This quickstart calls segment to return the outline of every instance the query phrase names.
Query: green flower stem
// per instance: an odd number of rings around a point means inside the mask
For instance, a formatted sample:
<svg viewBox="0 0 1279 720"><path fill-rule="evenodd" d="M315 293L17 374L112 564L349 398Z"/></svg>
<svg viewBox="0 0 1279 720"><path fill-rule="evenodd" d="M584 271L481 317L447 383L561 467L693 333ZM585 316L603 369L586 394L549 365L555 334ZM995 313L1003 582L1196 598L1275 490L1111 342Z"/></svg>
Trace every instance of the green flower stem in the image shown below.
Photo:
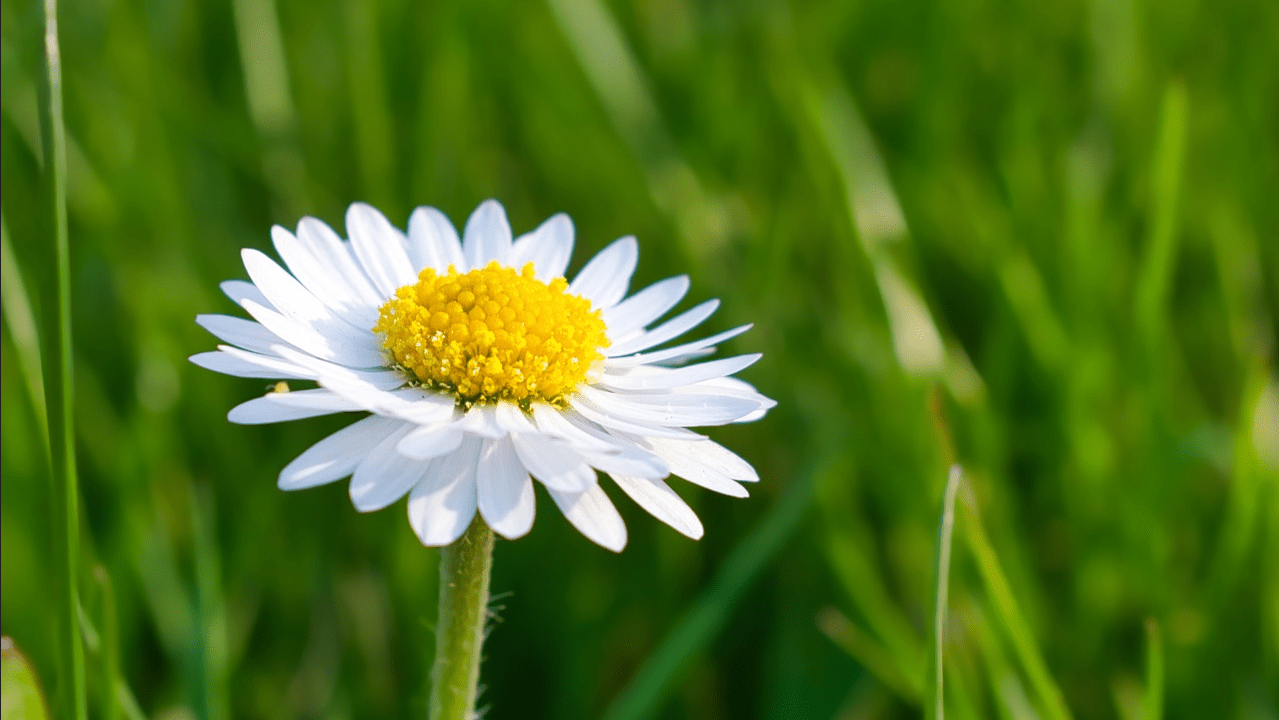
<svg viewBox="0 0 1279 720"><path fill-rule="evenodd" d="M485 632L494 535L478 513L463 536L440 551L440 584L438 618L436 629L436 646L429 706L431 720L470 720L474 719L482 644Z"/></svg>

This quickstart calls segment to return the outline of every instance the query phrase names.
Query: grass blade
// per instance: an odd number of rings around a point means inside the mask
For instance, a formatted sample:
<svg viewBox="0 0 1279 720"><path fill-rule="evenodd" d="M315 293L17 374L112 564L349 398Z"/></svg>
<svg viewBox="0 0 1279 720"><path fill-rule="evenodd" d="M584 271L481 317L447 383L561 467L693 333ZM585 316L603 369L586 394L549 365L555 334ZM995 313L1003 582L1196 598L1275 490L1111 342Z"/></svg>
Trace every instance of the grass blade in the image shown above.
<svg viewBox="0 0 1279 720"><path fill-rule="evenodd" d="M1148 619L1145 626L1146 640L1146 670L1143 703L1143 720L1161 720L1163 714L1164 676L1164 662L1161 632L1158 623L1153 619Z"/></svg>
<svg viewBox="0 0 1279 720"><path fill-rule="evenodd" d="M1152 182L1153 217L1145 255L1137 276L1136 299L1136 318L1138 327L1150 342L1158 338L1165 316L1164 310L1172 280L1177 249L1178 206L1187 128L1187 93L1182 83L1174 82L1165 91L1160 116L1160 122L1155 151Z"/></svg>
<svg viewBox="0 0 1279 720"><path fill-rule="evenodd" d="M654 716L669 689L691 660L709 644L726 623L734 606L746 588L797 528L813 498L818 472L810 470L795 483L758 526L739 543L723 564L711 584L681 621L650 656L628 685L624 688L604 715L604 720L637 720Z"/></svg>
<svg viewBox="0 0 1279 720"><path fill-rule="evenodd" d="M71 320L70 311L70 266L66 200L66 146L56 0L46 0L44 45L47 74L40 114L54 240L51 260L53 283L41 319L42 360L51 463L50 504L55 594L54 603L58 643L58 666L56 715L84 720L87 716L83 650L78 626L77 553L79 544L78 507L73 416Z"/></svg>
<svg viewBox="0 0 1279 720"><path fill-rule="evenodd" d="M993 604L1011 639L1014 651L1050 720L1070 720L1071 716L1059 689L1049 673L1033 634L1021 613L993 547L985 533L975 506L975 500L965 497L965 514L964 533Z"/></svg>
<svg viewBox="0 0 1279 720"><path fill-rule="evenodd" d="M957 493L962 476L962 467L954 463L950 468L945 488L942 510L939 522L936 567L936 586L933 625L933 671L929 676L929 694L933 701L925 710L929 717L939 720L944 720L943 685L944 663L945 623L948 604L948 586L954 524L954 509Z"/></svg>

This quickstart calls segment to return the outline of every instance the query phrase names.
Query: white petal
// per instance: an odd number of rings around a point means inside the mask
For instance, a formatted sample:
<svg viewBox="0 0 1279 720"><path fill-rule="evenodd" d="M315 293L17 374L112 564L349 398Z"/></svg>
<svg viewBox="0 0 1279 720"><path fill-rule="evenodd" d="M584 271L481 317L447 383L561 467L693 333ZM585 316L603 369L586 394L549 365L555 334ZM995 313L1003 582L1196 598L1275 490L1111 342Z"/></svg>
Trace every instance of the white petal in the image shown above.
<svg viewBox="0 0 1279 720"><path fill-rule="evenodd" d="M743 333L752 328L753 324L746 324L730 330L698 340L659 351L609 358L606 367L630 366L670 362L706 354L717 344Z"/></svg>
<svg viewBox="0 0 1279 720"><path fill-rule="evenodd" d="M635 269L638 257L638 245L634 236L626 236L615 241L591 259L575 278L568 288L569 293L588 298L596 308L610 308L625 296L631 276Z"/></svg>
<svg viewBox="0 0 1279 720"><path fill-rule="evenodd" d="M507 265L519 270L528 262L534 263L535 277L542 282L549 282L555 278L563 276L570 258L574 241L574 229L571 220L567 215L561 213L551 217L535 230L516 239L506 260Z"/></svg>
<svg viewBox="0 0 1279 720"><path fill-rule="evenodd" d="M674 393L713 394L739 398L757 403L759 409L733 421L737 423L753 422L763 417L769 409L776 406L777 402L761 394L750 384L737 378L729 377L722 377L707 380L691 385L673 389Z"/></svg>
<svg viewBox="0 0 1279 720"><path fill-rule="evenodd" d="M682 275L663 280L653 284L603 312L603 318L608 329L610 338L619 339L634 331L646 326L660 317L676 305L686 294L690 284L688 276Z"/></svg>
<svg viewBox="0 0 1279 720"><path fill-rule="evenodd" d="M387 298L377 291L368 276L353 255L350 244L344 241L335 231L322 221L311 217L305 217L299 222L296 236L299 242L322 264L328 267L335 279L345 284L354 298L363 305L375 309L379 307Z"/></svg>
<svg viewBox="0 0 1279 720"><path fill-rule="evenodd" d="M497 439L505 436L507 432L497 420L495 406L477 405L469 410L459 422L459 428L468 433L491 439Z"/></svg>
<svg viewBox="0 0 1279 720"><path fill-rule="evenodd" d="M408 229L408 250L414 269L419 270L428 266L438 273L445 273L451 265L460 272L465 272L465 262L457 232L445 215L435 208L426 206L416 208L410 217Z"/></svg>
<svg viewBox="0 0 1279 720"><path fill-rule="evenodd" d="M577 494L548 488L549 494L568 520L587 538L609 550L620 552L626 544L627 534L623 520L601 487L597 484Z"/></svg>
<svg viewBox="0 0 1279 720"><path fill-rule="evenodd" d="M243 263L255 285L269 301L267 307L291 319L323 332L327 327L340 325L340 330L353 331L354 327L339 318L295 278L260 251L249 248L241 251Z"/></svg>
<svg viewBox="0 0 1279 720"><path fill-rule="evenodd" d="M562 415L561 411L545 403L534 403L532 407L534 419L538 430L545 434L562 439L580 449L587 449L598 452L618 452L621 448L617 443L592 435L571 423Z"/></svg>
<svg viewBox="0 0 1279 720"><path fill-rule="evenodd" d="M383 439L355 469L349 488L350 497L355 508L361 512L369 512L385 508L405 495L431 470L431 462L406 457L396 452L395 448L408 431L412 430L412 425L406 425Z"/></svg>
<svg viewBox="0 0 1279 720"><path fill-rule="evenodd" d="M485 521L497 533L508 539L515 539L524 535L532 528L535 511L534 487L528 473L520 462L509 439L485 441L477 466L477 481L478 508Z"/></svg>
<svg viewBox="0 0 1279 720"><path fill-rule="evenodd" d="M264 327L282 340L315 357L342 366L354 368L372 368L384 366L385 362L382 351L378 346L374 335L370 332L362 337L352 328L344 323L345 329L340 331L332 326L323 331L319 331L308 325L294 320L246 298L242 304L246 311Z"/></svg>
<svg viewBox="0 0 1279 720"><path fill-rule="evenodd" d="M612 478L623 491L644 509L682 534L693 539L700 539L704 532L702 524L694 511L661 479L634 478L625 475L611 474Z"/></svg>
<svg viewBox="0 0 1279 720"><path fill-rule="evenodd" d="M666 437L684 439L704 437L680 427L665 427L639 421L618 412L626 408L619 408L607 402L608 407L598 405L582 395L580 392L569 400L571 407L590 421L612 430L648 437Z"/></svg>
<svg viewBox="0 0 1279 720"><path fill-rule="evenodd" d="M564 443L540 436L516 434L511 436L515 450L522 464L533 476L549 488L571 492L579 492L596 483L597 479L595 472L580 456Z"/></svg>
<svg viewBox="0 0 1279 720"><path fill-rule="evenodd" d="M715 492L736 497L745 497L749 494L737 481L758 481L758 475L744 460L710 440L689 442L658 438L647 438L643 441L670 466L671 473Z"/></svg>
<svg viewBox="0 0 1279 720"><path fill-rule="evenodd" d="M640 335L615 344L605 349L605 354L610 357L628 355L668 341L694 328L711 315L718 308L719 300L710 300L674 317L653 329Z"/></svg>
<svg viewBox="0 0 1279 720"><path fill-rule="evenodd" d="M467 221L463 234L462 250L469 269L476 269L484 267L491 261L503 262L512 245L512 232L503 207L498 201L489 199L480 204Z"/></svg>
<svg viewBox="0 0 1279 720"><path fill-rule="evenodd" d="M381 297L390 298L398 288L416 282L416 276L406 250L406 241L403 236L378 210L364 203L355 203L350 206L346 215L346 225L355 255Z"/></svg>
<svg viewBox="0 0 1279 720"><path fill-rule="evenodd" d="M279 315L323 338L323 346L327 348L328 355L316 353L321 357L341 362L338 357L351 361L357 368L382 364L380 346L371 330L372 323L360 329L339 317L296 279L264 254L250 248L241 252L245 267L255 284L270 302L264 306L249 298L242 300L241 305L252 314L251 305L265 308L269 314ZM269 322L254 317L271 331L292 342L286 335ZM372 361L372 365L354 364Z"/></svg>
<svg viewBox="0 0 1279 720"><path fill-rule="evenodd" d="M420 460L436 458L454 452L461 444L465 434L456 423L446 422L440 424L420 427L412 431L399 442L397 449L400 454Z"/></svg>
<svg viewBox="0 0 1279 720"><path fill-rule="evenodd" d="M345 378L327 375L317 380L322 386L359 404L367 411L396 418L419 425L432 425L450 420L454 414L454 405L450 398L418 388L405 388L391 389L377 386L358 378Z"/></svg>
<svg viewBox="0 0 1279 720"><path fill-rule="evenodd" d="M757 410L760 404L752 400L722 395L670 393L655 395L621 394L608 392L591 386L584 386L578 389L578 394L597 407L613 416L640 423L661 426L707 426L727 424Z"/></svg>
<svg viewBox="0 0 1279 720"><path fill-rule="evenodd" d="M246 298L254 301L271 308L271 303L261 291L251 282L240 280L228 280L221 283L219 287L233 302L240 306Z"/></svg>
<svg viewBox="0 0 1279 720"><path fill-rule="evenodd" d="M467 438L457 451L433 462L430 472L413 488L408 505L409 522L423 544L427 546L442 546L451 543L464 533L476 513L477 503L476 473L478 457L483 441L477 438Z"/></svg>
<svg viewBox="0 0 1279 720"><path fill-rule="evenodd" d="M655 479L667 477L670 471L665 461L655 455L637 447L628 447L617 453L602 453L586 451L580 452L590 466L611 475L622 474L630 476Z"/></svg>
<svg viewBox="0 0 1279 720"><path fill-rule="evenodd" d="M234 407L228 414L228 420L233 423L242 424L266 424L320 416L341 412L357 411L361 409L358 405L324 389L308 389L298 391L270 393L262 397L252 399Z"/></svg>
<svg viewBox="0 0 1279 720"><path fill-rule="evenodd" d="M365 387L384 391L396 389L404 384L403 378L394 370L361 370L332 363L281 344L272 347L273 351L282 358L294 364L309 370L315 379L323 385L329 382L349 381L360 384Z"/></svg>
<svg viewBox="0 0 1279 720"><path fill-rule="evenodd" d="M306 289L335 314L354 327L361 329L373 328L378 318L377 307L371 305L363 299L342 274L326 258L317 256L310 248L286 229L277 225L272 228L272 239L277 252L286 264L290 272Z"/></svg>
<svg viewBox="0 0 1279 720"><path fill-rule="evenodd" d="M281 490L293 490L312 487L334 481L352 473L358 465L386 437L407 426L399 421L378 416L369 416L330 435L311 446L281 471L278 484Z"/></svg>
<svg viewBox="0 0 1279 720"><path fill-rule="evenodd" d="M285 379L315 379L314 373L305 368L284 360L242 350L229 346L220 346L218 351L199 353L188 358L192 363L212 371L234 376L250 378Z"/></svg>
<svg viewBox="0 0 1279 720"><path fill-rule="evenodd" d="M500 427L509 433L517 433L536 434L540 431L515 403L502 401L496 404L495 413L495 418Z"/></svg>
<svg viewBox="0 0 1279 720"><path fill-rule="evenodd" d="M279 338L257 322L227 315L207 315L197 315L196 322L222 341L249 351L269 355L271 346L280 343Z"/></svg>
<svg viewBox="0 0 1279 720"><path fill-rule="evenodd" d="M606 373L599 378L598 384L622 391L659 390L684 386L733 374L752 364L761 358L762 354L748 354L673 369L648 366L637 368L623 374Z"/></svg>

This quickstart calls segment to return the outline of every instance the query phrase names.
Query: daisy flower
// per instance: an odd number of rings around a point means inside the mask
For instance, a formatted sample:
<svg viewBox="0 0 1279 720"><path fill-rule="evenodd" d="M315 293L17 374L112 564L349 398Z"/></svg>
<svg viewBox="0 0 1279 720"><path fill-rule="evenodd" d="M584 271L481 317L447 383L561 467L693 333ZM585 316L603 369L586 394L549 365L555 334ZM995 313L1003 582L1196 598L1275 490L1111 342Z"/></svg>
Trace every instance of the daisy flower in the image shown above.
<svg viewBox="0 0 1279 720"><path fill-rule="evenodd" d="M564 277L575 238L571 219L560 213L515 240L501 204L490 199L473 211L460 238L450 221L434 207L414 210L405 235L370 205L352 204L346 215L347 241L316 218L303 218L294 233L276 225L271 240L285 267L253 248L241 251L250 282L230 280L220 287L253 318L201 314L196 321L226 344L190 359L206 369L242 377L313 381L316 388L268 393L232 408L228 420L244 424L272 423L345 412L371 413L313 445L282 470L278 487L295 491L350 477L350 498L360 512L381 509L408 495L408 520L423 544L445 546L461 536L477 512L496 533L514 539L529 532L535 516L535 479L578 531L605 548L620 552L628 538L623 521L599 483L599 470L648 512L687 536L698 539L704 531L696 514L663 480L672 474L716 492L741 497L758 475L745 460L690 428L756 420L776 403L732 375L758 360L758 354L699 361L750 325L658 350L708 319L719 303L710 300L659 323L689 290L687 276L669 277L627 297L639 250L634 237L622 237L593 257L571 282Z"/></svg>

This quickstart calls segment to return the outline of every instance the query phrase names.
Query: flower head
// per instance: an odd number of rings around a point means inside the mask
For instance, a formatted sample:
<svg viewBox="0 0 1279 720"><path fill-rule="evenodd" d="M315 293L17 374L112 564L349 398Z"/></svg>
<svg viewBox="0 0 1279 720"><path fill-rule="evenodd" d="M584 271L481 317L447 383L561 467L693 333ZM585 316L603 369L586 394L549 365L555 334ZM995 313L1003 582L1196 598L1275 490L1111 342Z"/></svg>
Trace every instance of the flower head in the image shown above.
<svg viewBox="0 0 1279 720"><path fill-rule="evenodd" d="M227 344L190 358L199 366L236 376L315 381L317 388L267 394L231 409L231 422L261 424L351 411L372 413L315 444L282 470L278 485L287 490L312 487L351 476L350 495L358 511L383 509L407 494L410 524L425 545L446 545L462 535L477 511L492 529L507 538L521 537L531 529L535 507L533 480L540 482L571 523L594 542L617 552L626 542L626 526L598 482L601 470L641 507L690 538L703 533L699 519L663 479L673 474L722 494L746 496L742 483L759 479L748 462L689 428L755 420L775 403L731 375L753 363L759 354L696 362L750 325L665 349L653 350L695 328L718 307L712 300L658 324L689 290L687 276L668 278L626 298L638 251L634 237L620 238L599 253L569 283L564 277L573 245L573 224L561 213L514 241L502 205L490 199L476 208L460 238L448 219L433 207L416 209L405 235L369 205L355 204L347 212L348 241L314 218L303 218L295 234L276 226L271 236L287 270L256 249L241 253L252 282L228 281L221 286L254 320L222 315L200 315L196 321Z"/></svg>

